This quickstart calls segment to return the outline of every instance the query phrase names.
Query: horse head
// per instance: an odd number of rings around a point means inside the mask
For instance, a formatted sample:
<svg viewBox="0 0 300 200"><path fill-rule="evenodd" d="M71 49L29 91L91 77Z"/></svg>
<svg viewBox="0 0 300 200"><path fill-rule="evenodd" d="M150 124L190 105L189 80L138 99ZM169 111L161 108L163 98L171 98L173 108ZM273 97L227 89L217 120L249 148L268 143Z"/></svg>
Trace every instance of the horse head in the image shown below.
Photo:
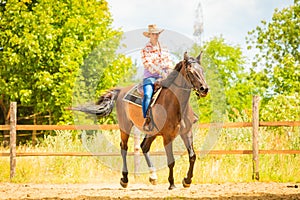
<svg viewBox="0 0 300 200"><path fill-rule="evenodd" d="M209 88L207 84L205 79L203 67L201 65L202 52L195 58L188 56L187 52L185 52L184 55L184 61L183 61L187 78L190 83L191 87L195 90L197 96L200 97L204 97L208 94Z"/></svg>

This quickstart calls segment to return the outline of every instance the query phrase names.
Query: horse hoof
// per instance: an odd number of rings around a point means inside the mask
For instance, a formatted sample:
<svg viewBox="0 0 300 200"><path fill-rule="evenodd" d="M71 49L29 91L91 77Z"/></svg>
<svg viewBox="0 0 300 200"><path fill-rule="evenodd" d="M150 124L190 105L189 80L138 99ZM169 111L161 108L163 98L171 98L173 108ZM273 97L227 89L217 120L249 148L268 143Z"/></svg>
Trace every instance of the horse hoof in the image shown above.
<svg viewBox="0 0 300 200"><path fill-rule="evenodd" d="M128 184L128 181L127 183L122 180L122 177L120 180L120 184L123 188L127 188Z"/></svg>
<svg viewBox="0 0 300 200"><path fill-rule="evenodd" d="M153 185L156 185L157 183L157 179L155 179L149 178L149 182Z"/></svg>
<svg viewBox="0 0 300 200"><path fill-rule="evenodd" d="M182 181L183 187L186 188L190 187L191 183L187 183L186 180L186 179L185 177Z"/></svg>
<svg viewBox="0 0 300 200"><path fill-rule="evenodd" d="M171 185L170 185L168 189L171 190L175 189L177 187L173 184Z"/></svg>

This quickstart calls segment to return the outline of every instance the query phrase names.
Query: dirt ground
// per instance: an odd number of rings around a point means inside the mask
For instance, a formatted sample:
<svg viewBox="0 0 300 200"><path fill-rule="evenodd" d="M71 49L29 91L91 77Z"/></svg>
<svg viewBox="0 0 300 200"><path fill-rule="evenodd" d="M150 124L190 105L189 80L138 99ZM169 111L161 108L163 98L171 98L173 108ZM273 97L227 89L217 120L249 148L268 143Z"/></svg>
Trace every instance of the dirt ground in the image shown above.
<svg viewBox="0 0 300 200"><path fill-rule="evenodd" d="M195 184L188 188L184 188L178 184L176 189L169 191L167 184L154 185L140 184L134 184L130 185L125 189L121 188L118 184L24 184L0 183L0 199L8 199L12 200L17 199L25 199L29 200L34 199L68 199L72 200L109 199L211 199L247 199L245 200L259 199L263 200L270 199L274 200L281 199L289 199L300 200L300 184L290 183L267 183L256 182L252 183L236 183L214 184Z"/></svg>

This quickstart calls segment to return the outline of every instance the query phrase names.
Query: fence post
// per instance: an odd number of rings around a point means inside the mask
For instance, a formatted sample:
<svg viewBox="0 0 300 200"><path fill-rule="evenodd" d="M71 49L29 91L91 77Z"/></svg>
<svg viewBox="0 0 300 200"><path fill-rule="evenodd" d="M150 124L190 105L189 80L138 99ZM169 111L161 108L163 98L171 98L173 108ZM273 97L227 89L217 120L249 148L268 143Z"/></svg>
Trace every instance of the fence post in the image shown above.
<svg viewBox="0 0 300 200"><path fill-rule="evenodd" d="M253 135L252 139L253 149L253 172L252 179L255 180L253 179L259 180L259 151L258 138L259 120L259 96L253 96L252 105L252 121Z"/></svg>
<svg viewBox="0 0 300 200"><path fill-rule="evenodd" d="M34 130L32 132L32 144L34 147L37 143L37 139L36 136L37 132L38 131ZM33 122L35 126L37 123L37 118L35 114L33 116Z"/></svg>
<svg viewBox="0 0 300 200"><path fill-rule="evenodd" d="M16 115L17 111L17 106L16 102L11 102L10 107L10 181L15 176L16 168L16 127L17 119Z"/></svg>

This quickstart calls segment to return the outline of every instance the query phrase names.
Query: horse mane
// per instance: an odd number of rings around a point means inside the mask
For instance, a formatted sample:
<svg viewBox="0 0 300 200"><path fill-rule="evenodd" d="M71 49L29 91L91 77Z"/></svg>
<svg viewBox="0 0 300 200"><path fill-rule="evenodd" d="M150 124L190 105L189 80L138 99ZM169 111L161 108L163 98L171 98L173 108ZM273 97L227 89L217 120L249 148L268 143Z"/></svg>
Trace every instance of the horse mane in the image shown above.
<svg viewBox="0 0 300 200"><path fill-rule="evenodd" d="M178 75L178 74L180 71L182 67L182 62L180 61L181 62L177 63L173 71L163 80L162 79L161 85L166 88L170 87L170 86L174 81Z"/></svg>

